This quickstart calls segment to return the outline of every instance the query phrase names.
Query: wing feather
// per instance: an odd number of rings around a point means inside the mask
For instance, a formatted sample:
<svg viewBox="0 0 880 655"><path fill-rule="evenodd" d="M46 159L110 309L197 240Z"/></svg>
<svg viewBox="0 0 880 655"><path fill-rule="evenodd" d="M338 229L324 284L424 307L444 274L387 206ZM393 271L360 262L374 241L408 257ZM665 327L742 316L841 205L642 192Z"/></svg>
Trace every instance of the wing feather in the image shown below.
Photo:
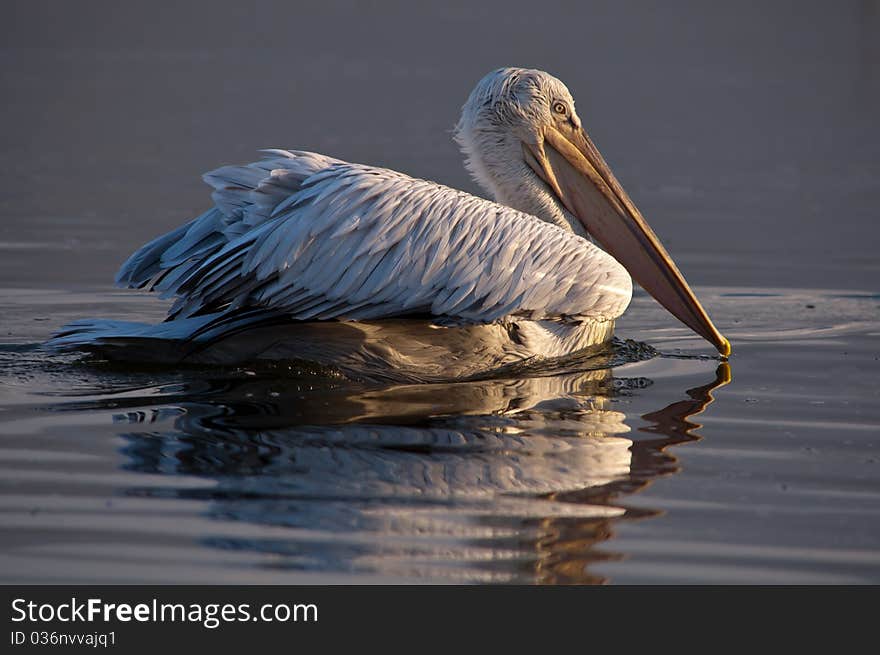
<svg viewBox="0 0 880 655"><path fill-rule="evenodd" d="M143 286L152 280L156 289L177 298L169 317L182 318L225 309L269 309L299 319L370 319L429 312L435 315L474 321L493 321L511 314L540 318L575 315L614 319L627 307L631 291L629 276L613 259L585 239L524 213L430 182L414 179L393 171L343 162L306 151L270 150L268 159L244 166L225 166L203 176L214 189L215 207L188 224L145 245L125 263L117 278L120 284Z"/></svg>

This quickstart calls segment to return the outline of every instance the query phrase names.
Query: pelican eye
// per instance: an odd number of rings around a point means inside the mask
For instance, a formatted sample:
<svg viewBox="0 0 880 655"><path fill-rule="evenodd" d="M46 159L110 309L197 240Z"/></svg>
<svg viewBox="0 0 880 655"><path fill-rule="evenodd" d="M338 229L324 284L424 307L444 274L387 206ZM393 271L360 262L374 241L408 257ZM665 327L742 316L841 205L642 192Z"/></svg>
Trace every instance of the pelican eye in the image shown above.
<svg viewBox="0 0 880 655"><path fill-rule="evenodd" d="M554 112L561 115L565 115L567 112L567 108L565 104L561 102L557 101L558 102L554 102L552 108Z"/></svg>

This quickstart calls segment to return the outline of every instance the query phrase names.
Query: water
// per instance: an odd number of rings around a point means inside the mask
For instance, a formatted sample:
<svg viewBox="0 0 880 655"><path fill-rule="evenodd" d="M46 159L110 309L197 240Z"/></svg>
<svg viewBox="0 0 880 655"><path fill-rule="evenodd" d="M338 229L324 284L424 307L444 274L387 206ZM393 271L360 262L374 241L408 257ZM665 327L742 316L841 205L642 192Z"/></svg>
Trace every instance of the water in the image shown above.
<svg viewBox="0 0 880 655"><path fill-rule="evenodd" d="M0 579L4 582L355 582L697 583L720 582L839 583L880 581L880 290L877 286L880 190L878 6L874 2L716 7L685 3L636 11L610 3L562 6L510 2L494 7L380 8L333 5L304 11L284 6L185 5L167 13L150 6L13 4L0 49L0 164ZM64 322L87 315L160 321L165 305L152 297L109 288L116 266L141 242L199 213L208 197L197 175L224 162L252 160L257 146L302 147L389 166L472 190L448 133L473 82L493 66L525 64L553 71L572 88L588 129L735 349L728 365L642 293L618 325L617 346L560 374L530 373L479 382L397 386L351 381L303 366L171 369L122 367L45 354L36 346Z"/></svg>

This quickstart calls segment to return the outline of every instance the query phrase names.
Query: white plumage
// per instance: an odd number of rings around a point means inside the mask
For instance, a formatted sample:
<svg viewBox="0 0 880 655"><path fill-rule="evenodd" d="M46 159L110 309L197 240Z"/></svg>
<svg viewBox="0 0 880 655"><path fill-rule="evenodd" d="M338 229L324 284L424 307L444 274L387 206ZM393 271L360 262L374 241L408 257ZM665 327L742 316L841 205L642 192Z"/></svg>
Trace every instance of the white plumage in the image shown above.
<svg viewBox="0 0 880 655"><path fill-rule="evenodd" d="M507 316L534 319L570 317L600 321L616 319L627 306L632 291L628 273L607 254L575 234L518 211L460 191L384 169L336 161L310 152L271 151L272 157L247 166L226 166L203 176L214 188L215 209L178 231L145 246L123 265L117 282L129 286L141 286L157 279L156 288L177 299L170 316L181 318L228 308L265 308L279 311L297 320L364 320L413 315L443 317L488 323Z"/></svg>

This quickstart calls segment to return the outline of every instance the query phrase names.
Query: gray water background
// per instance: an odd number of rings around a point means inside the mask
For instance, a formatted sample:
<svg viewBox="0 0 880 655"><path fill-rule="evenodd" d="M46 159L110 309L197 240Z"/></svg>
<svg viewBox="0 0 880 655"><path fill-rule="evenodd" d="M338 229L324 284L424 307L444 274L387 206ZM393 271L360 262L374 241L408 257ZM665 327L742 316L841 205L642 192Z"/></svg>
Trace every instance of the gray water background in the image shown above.
<svg viewBox="0 0 880 655"><path fill-rule="evenodd" d="M6 2L0 34L0 579L7 581L367 582L371 581L666 582L877 582L880 578L880 405L878 401L880 137L880 6L868 0L834 3L525 3L499 3L212 3ZM449 134L470 88L486 71L508 64L542 68L562 78L573 92L586 128L734 346L729 385L714 359L609 360L595 372L437 388L377 389L296 370L175 371L93 368L34 349L64 322L84 315L160 321L165 304L147 296L111 290L114 270L136 246L202 212L210 199L198 175L223 163L252 161L261 147L299 148L386 166L476 192ZM710 350L641 293L616 329L620 337L646 341L668 355L708 355Z"/></svg>

